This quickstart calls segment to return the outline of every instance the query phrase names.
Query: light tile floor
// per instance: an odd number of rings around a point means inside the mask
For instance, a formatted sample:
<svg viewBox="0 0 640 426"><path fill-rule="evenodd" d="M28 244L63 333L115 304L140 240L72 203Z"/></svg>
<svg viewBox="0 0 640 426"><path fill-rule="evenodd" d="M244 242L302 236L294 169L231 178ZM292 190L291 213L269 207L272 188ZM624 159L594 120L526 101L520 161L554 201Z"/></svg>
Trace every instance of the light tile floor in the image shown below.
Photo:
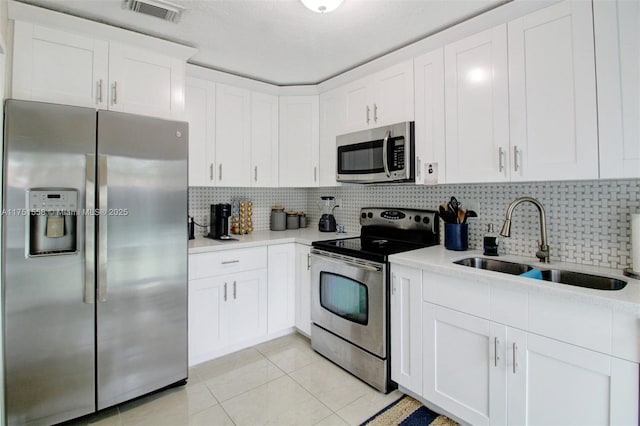
<svg viewBox="0 0 640 426"><path fill-rule="evenodd" d="M372 388L320 356L311 349L309 340L299 334L292 334L195 366L190 370L188 384L124 404L76 423L80 425L128 426L137 425L170 426L197 425L358 425L403 395L397 391L385 395Z"/></svg>

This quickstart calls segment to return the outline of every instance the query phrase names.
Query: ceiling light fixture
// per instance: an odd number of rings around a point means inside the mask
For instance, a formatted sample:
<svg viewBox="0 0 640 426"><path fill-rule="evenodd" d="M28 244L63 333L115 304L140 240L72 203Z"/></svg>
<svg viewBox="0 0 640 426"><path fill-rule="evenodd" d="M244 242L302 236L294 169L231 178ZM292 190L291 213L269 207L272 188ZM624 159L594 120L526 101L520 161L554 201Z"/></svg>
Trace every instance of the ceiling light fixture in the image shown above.
<svg viewBox="0 0 640 426"><path fill-rule="evenodd" d="M325 13L330 12L338 8L343 1L344 0L301 0L302 3L309 9L314 12L319 13Z"/></svg>

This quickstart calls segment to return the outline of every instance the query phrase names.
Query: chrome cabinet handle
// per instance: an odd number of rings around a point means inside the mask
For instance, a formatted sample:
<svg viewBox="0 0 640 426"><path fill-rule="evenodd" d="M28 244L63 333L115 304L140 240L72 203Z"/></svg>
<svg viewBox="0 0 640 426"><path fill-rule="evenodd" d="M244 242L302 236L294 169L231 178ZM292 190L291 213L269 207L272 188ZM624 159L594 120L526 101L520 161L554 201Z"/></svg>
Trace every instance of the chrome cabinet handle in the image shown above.
<svg viewBox="0 0 640 426"><path fill-rule="evenodd" d="M116 105L117 103L117 81L114 81L113 86L113 96L112 101L113 105Z"/></svg>
<svg viewBox="0 0 640 426"><path fill-rule="evenodd" d="M416 175L419 179L420 178L421 172L421 163L420 158L418 155L416 158Z"/></svg>
<svg viewBox="0 0 640 426"><path fill-rule="evenodd" d="M366 109L366 120L367 126L370 122L370 108L367 104Z"/></svg>
<svg viewBox="0 0 640 426"><path fill-rule="evenodd" d="M97 103L99 104L103 102L102 89L103 81L101 78L97 83Z"/></svg>
<svg viewBox="0 0 640 426"><path fill-rule="evenodd" d="M310 270L311 265L310 264L311 255L309 252L307 255L307 270Z"/></svg>
<svg viewBox="0 0 640 426"><path fill-rule="evenodd" d="M214 165L212 162L210 165L210 181L213 181L214 179Z"/></svg>
<svg viewBox="0 0 640 426"><path fill-rule="evenodd" d="M226 303L227 299L227 282L225 282L224 285L224 300Z"/></svg>
<svg viewBox="0 0 640 426"><path fill-rule="evenodd" d="M237 299L236 281L234 281L233 284L233 296L234 300Z"/></svg>
<svg viewBox="0 0 640 426"><path fill-rule="evenodd" d="M374 102L374 122L377 123L378 117L377 113L378 111L377 103L376 105Z"/></svg>
<svg viewBox="0 0 640 426"><path fill-rule="evenodd" d="M519 164L518 160L519 152L518 148L515 144L514 147L514 171L517 172L519 171Z"/></svg>
<svg viewBox="0 0 640 426"><path fill-rule="evenodd" d="M517 346L515 342L514 342L512 346L513 362L513 374L516 374L516 366L517 368L516 356Z"/></svg>
<svg viewBox="0 0 640 426"><path fill-rule="evenodd" d="M99 270L97 287L98 293L98 300L101 302L107 302L107 248L108 218L106 215L97 215L98 225L98 264ZM107 211L108 207L108 157L102 154L98 156L98 208L102 211Z"/></svg>
<svg viewBox="0 0 640 426"><path fill-rule="evenodd" d="M504 151L502 147L499 147L499 172L502 172L504 169Z"/></svg>
<svg viewBox="0 0 640 426"><path fill-rule="evenodd" d="M314 182L317 182L317 166L314 166Z"/></svg>
<svg viewBox="0 0 640 426"><path fill-rule="evenodd" d="M258 166L255 166L254 169L254 181L258 182Z"/></svg>
<svg viewBox="0 0 640 426"><path fill-rule="evenodd" d="M91 214L83 215L85 219L85 275L84 304L95 304L95 215ZM86 154L86 173L85 196L85 207L88 212L93 213L95 208L95 155L91 154Z"/></svg>
<svg viewBox="0 0 640 426"><path fill-rule="evenodd" d="M222 178L222 162L219 166L219 179L221 182Z"/></svg>
<svg viewBox="0 0 640 426"><path fill-rule="evenodd" d="M388 157L387 150L388 140L390 136L390 131L387 131L383 141L383 145L382 150L383 148L383 166L387 177L390 177L390 173L388 165Z"/></svg>
<svg viewBox="0 0 640 426"><path fill-rule="evenodd" d="M227 264L231 264L238 263L241 261L239 260L230 260L228 261L223 261L220 263L224 265Z"/></svg>
<svg viewBox="0 0 640 426"><path fill-rule="evenodd" d="M499 358L498 353L498 349L499 341L497 337L494 337L494 366L496 366L497 368Z"/></svg>
<svg viewBox="0 0 640 426"><path fill-rule="evenodd" d="M392 279L392 294L395 294L397 290L396 287L396 276L397 275L393 274Z"/></svg>

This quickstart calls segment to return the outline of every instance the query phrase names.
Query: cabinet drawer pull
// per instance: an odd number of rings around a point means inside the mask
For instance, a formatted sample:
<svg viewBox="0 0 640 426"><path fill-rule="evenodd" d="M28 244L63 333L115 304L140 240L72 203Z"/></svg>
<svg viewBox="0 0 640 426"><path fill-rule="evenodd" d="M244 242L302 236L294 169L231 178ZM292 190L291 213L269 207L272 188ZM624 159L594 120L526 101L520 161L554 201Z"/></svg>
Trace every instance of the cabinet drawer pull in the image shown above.
<svg viewBox="0 0 640 426"><path fill-rule="evenodd" d="M231 264L238 263L241 261L239 260L230 260L228 261L223 261L220 263L224 265L227 264Z"/></svg>
<svg viewBox="0 0 640 426"><path fill-rule="evenodd" d="M420 158L418 155L416 158L416 175L419 179L420 178L421 172L421 163Z"/></svg>
<svg viewBox="0 0 640 426"><path fill-rule="evenodd" d="M495 337L494 340L494 366L496 366L497 368L499 358L498 353L498 349L499 341L497 337Z"/></svg>
<svg viewBox="0 0 640 426"><path fill-rule="evenodd" d="M222 162L219 166L219 181L222 181Z"/></svg>
<svg viewBox="0 0 640 426"><path fill-rule="evenodd" d="M227 284L225 281L224 288L224 300L226 303L227 299Z"/></svg>
<svg viewBox="0 0 640 426"><path fill-rule="evenodd" d="M314 182L317 182L317 166L315 166L314 169Z"/></svg>
<svg viewBox="0 0 640 426"><path fill-rule="evenodd" d="M254 181L258 182L258 166L255 166L254 169Z"/></svg>
<svg viewBox="0 0 640 426"><path fill-rule="evenodd" d="M212 162L210 165L210 181L213 181L214 179L214 165Z"/></svg>
<svg viewBox="0 0 640 426"><path fill-rule="evenodd" d="M374 123L377 123L378 115L377 116L378 109L377 104L374 103Z"/></svg>
<svg viewBox="0 0 640 426"><path fill-rule="evenodd" d="M237 297L235 296L237 296L236 285L236 281L234 281L233 284L233 295L234 301Z"/></svg>
<svg viewBox="0 0 640 426"><path fill-rule="evenodd" d="M519 152L518 148L515 144L514 146L514 154L513 152L514 158L514 171L517 172L518 172L520 167L518 162Z"/></svg>
<svg viewBox="0 0 640 426"><path fill-rule="evenodd" d="M97 103L99 104L103 102L102 89L103 81L104 80L100 79L97 84Z"/></svg>
<svg viewBox="0 0 640 426"><path fill-rule="evenodd" d="M113 105L116 105L117 103L117 81L114 81L113 86L113 100L112 98Z"/></svg>
<svg viewBox="0 0 640 426"><path fill-rule="evenodd" d="M367 104L366 109L366 120L367 126L370 122L370 108Z"/></svg>
<svg viewBox="0 0 640 426"><path fill-rule="evenodd" d="M499 172L502 172L504 169L504 151L502 147L499 147Z"/></svg>
<svg viewBox="0 0 640 426"><path fill-rule="evenodd" d="M513 374L516 374L516 366L517 368L516 355L517 347L516 343L513 343L512 347L513 361Z"/></svg>

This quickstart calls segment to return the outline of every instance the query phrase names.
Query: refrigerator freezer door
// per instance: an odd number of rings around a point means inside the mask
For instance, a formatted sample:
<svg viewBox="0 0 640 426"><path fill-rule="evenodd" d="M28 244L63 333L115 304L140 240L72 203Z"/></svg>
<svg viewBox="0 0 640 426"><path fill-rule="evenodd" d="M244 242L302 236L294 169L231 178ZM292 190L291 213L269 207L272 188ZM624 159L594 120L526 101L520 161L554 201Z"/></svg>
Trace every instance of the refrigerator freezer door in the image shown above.
<svg viewBox="0 0 640 426"><path fill-rule="evenodd" d="M77 189L78 209L85 207L86 196L94 193L91 188L87 193L85 185L93 179L90 161L95 149L96 110L42 103L8 100L5 109L4 186L3 251L3 290L6 414L7 424L53 424L95 412L95 340L93 290L93 275L84 273L92 268L84 254L92 252L92 238L85 240L85 219L92 219L79 212L76 225L77 251L68 254L34 257L27 257L27 190L44 186Z"/></svg>
<svg viewBox="0 0 640 426"><path fill-rule="evenodd" d="M97 348L97 392L98 410L111 406L185 379L187 375L187 133L188 124L114 112L98 111L98 205L101 214L98 219Z"/></svg>

